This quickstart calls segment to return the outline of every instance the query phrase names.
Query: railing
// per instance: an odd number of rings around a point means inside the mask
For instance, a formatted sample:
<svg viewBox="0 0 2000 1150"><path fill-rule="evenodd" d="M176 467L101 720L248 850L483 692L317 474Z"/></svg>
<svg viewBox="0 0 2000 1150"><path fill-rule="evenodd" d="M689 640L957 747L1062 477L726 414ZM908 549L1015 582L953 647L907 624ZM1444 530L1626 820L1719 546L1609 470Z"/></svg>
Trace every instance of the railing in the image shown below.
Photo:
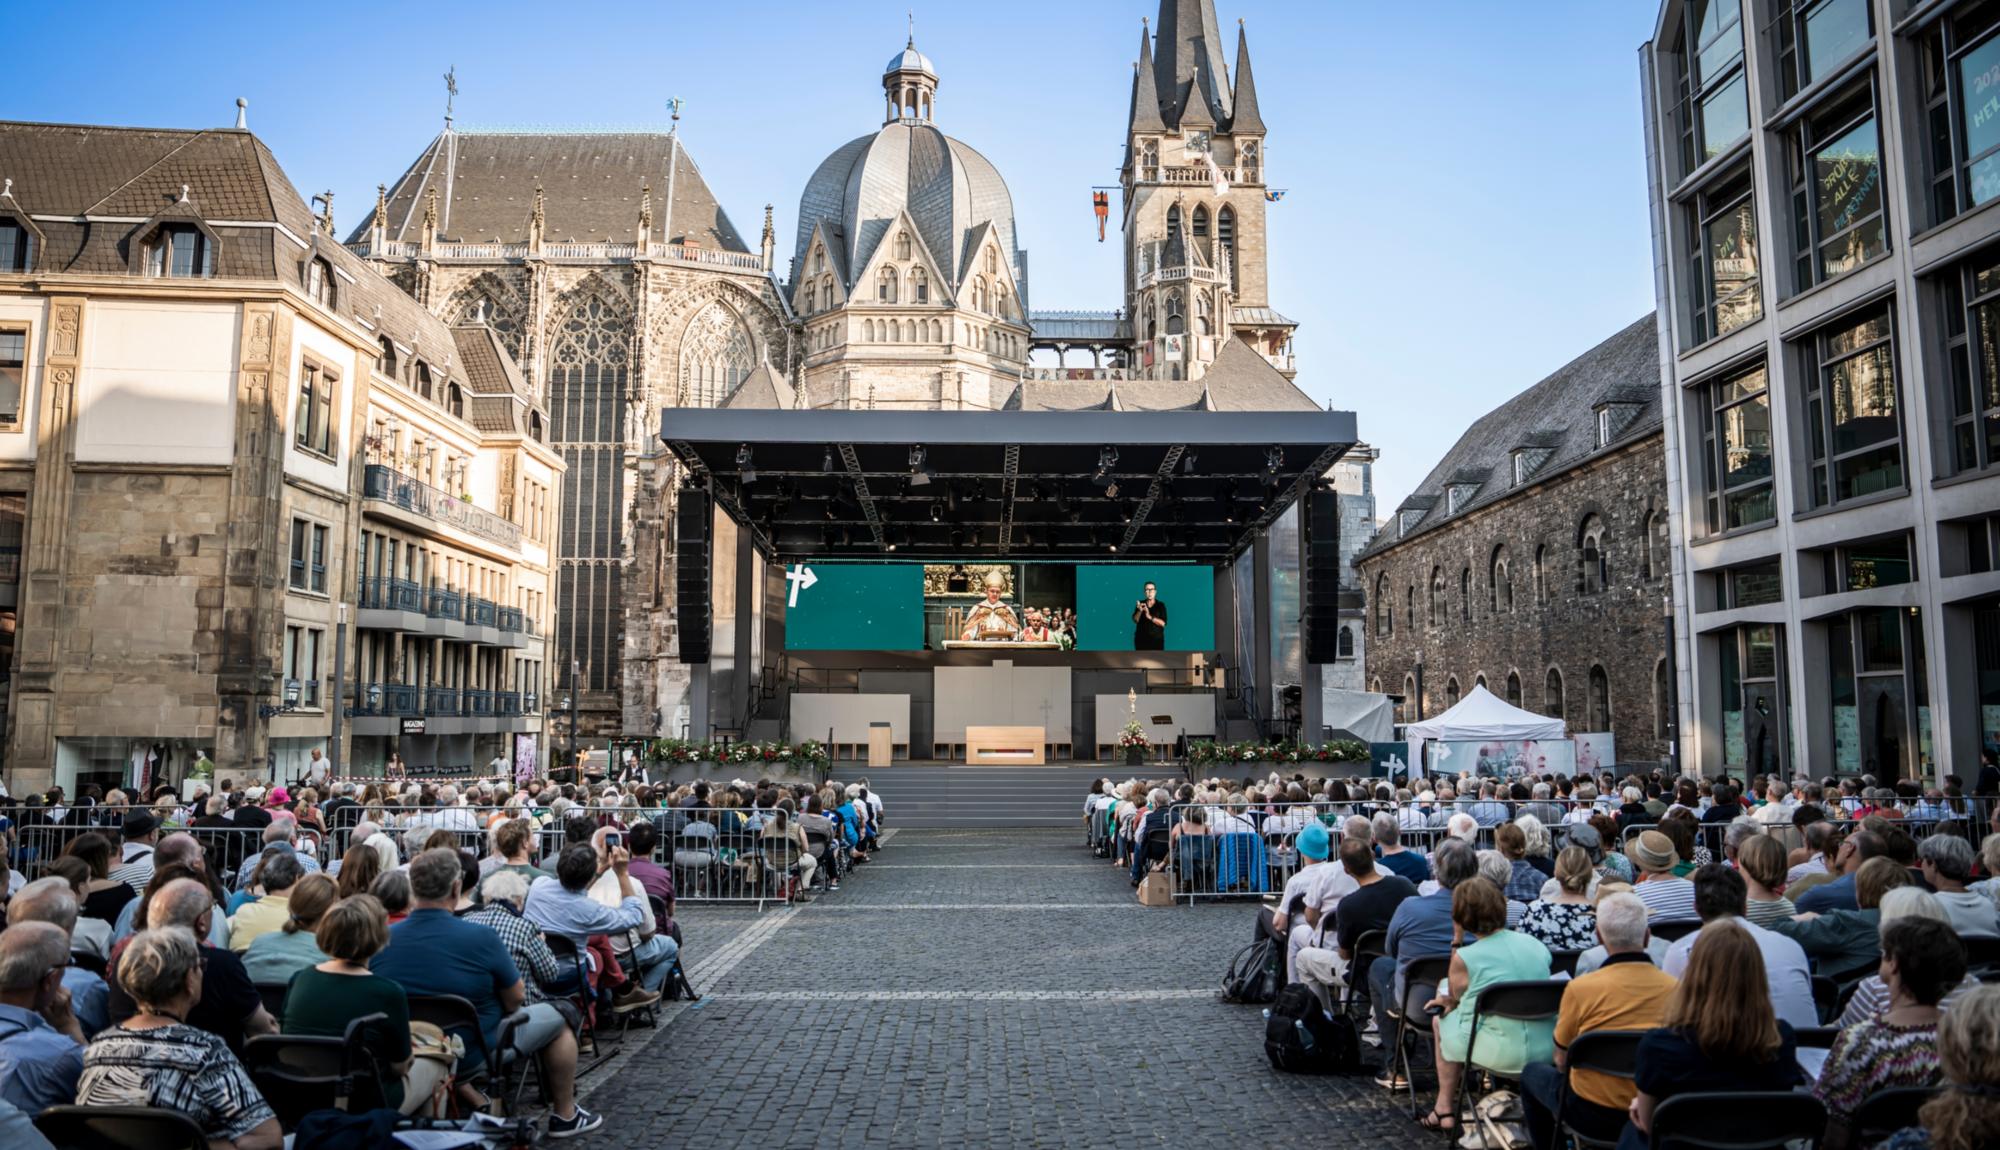
<svg viewBox="0 0 2000 1150"><path fill-rule="evenodd" d="M443 717L454 717L463 714L460 690L453 688L430 687L426 692L425 713L430 716Z"/></svg>
<svg viewBox="0 0 2000 1150"><path fill-rule="evenodd" d="M1057 382L1070 381L1125 381L1145 378L1145 372L1137 369L1108 367L1031 367L1024 370L1023 377L1028 380Z"/></svg>
<svg viewBox="0 0 2000 1150"><path fill-rule="evenodd" d="M465 714L475 717L486 717L494 714L494 691L480 689L466 689L463 693L463 709Z"/></svg>
<svg viewBox="0 0 2000 1150"><path fill-rule="evenodd" d="M1220 284L1226 282L1226 273L1218 269L1183 265L1176 265L1170 267L1156 268L1142 274L1139 278L1139 287L1146 287L1154 284L1193 281Z"/></svg>
<svg viewBox="0 0 2000 1150"><path fill-rule="evenodd" d="M357 695L355 714L362 716L421 716L421 689L413 685L386 683L364 684Z"/></svg>
<svg viewBox="0 0 2000 1150"><path fill-rule="evenodd" d="M504 607L498 609L496 622L499 630L511 633L518 633L523 631L526 622L524 613L520 608Z"/></svg>
<svg viewBox="0 0 2000 1150"><path fill-rule="evenodd" d="M1205 164L1190 166L1170 166L1154 169L1145 169L1149 174L1146 182L1174 184L1206 185L1211 183L1215 177L1215 170ZM1232 183L1238 182L1236 168L1218 166L1223 178Z"/></svg>
<svg viewBox="0 0 2000 1150"><path fill-rule="evenodd" d="M560 260L632 260L640 257L639 245L632 242L544 243L538 252L528 243L434 243L427 253L420 242L386 240L377 251L370 243L353 244L351 251L364 258L407 259L425 258L440 261L496 261L534 258ZM649 243L645 249L645 258L704 266L763 272L761 254L735 252L683 244Z"/></svg>
<svg viewBox="0 0 2000 1150"><path fill-rule="evenodd" d="M476 507L470 502L396 471L384 464L368 464L364 471L364 497L389 503L403 510L449 524L476 536L512 549L520 547L521 529L518 525L498 515Z"/></svg>
<svg viewBox="0 0 2000 1150"><path fill-rule="evenodd" d="M457 620L464 620L464 599L461 594L451 589L440 587L434 587L429 590L426 601L425 614L431 618Z"/></svg>
<svg viewBox="0 0 2000 1150"><path fill-rule="evenodd" d="M362 579L359 591L359 606L363 609L382 609L421 612L424 607L424 590L413 581L377 576Z"/></svg>
<svg viewBox="0 0 2000 1150"><path fill-rule="evenodd" d="M492 627L497 626L497 605L491 601L476 597L467 597L465 618L466 622L475 626Z"/></svg>
<svg viewBox="0 0 2000 1150"><path fill-rule="evenodd" d="M522 702L522 695L518 692L504 692L493 692L493 713L497 715L511 717L523 715Z"/></svg>

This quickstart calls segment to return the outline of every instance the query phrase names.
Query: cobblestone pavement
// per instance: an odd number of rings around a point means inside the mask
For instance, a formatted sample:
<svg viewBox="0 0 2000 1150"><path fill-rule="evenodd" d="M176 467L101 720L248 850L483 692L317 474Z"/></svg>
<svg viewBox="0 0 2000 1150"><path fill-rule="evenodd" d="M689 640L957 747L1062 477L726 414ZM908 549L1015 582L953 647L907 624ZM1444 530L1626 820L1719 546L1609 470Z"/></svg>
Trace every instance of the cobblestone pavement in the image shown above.
<svg viewBox="0 0 2000 1150"><path fill-rule="evenodd" d="M1090 857L1070 831L905 831L838 891L793 909L682 908L681 919L694 982L707 998L668 1014L659 1032L635 1032L619 1060L583 1080L587 1104L608 1116L596 1139L634 1147L1118 1147L1439 1147L1412 1123L1402 1103L1363 1078L1294 1078L1271 1070L1263 1055L1260 1008L1222 1004L1214 993L1229 959L1253 932L1250 903L1142 909L1122 872Z"/></svg>

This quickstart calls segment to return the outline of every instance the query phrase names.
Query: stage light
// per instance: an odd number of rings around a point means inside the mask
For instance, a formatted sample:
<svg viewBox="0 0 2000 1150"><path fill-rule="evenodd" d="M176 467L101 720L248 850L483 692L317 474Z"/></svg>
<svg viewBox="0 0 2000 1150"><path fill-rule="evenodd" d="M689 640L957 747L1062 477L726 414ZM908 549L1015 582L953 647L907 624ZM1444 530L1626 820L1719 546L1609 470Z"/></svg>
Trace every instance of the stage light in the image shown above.
<svg viewBox="0 0 2000 1150"><path fill-rule="evenodd" d="M735 457L735 462L740 474L740 483L746 485L755 482L758 477L754 467L753 454L750 445L740 445Z"/></svg>
<svg viewBox="0 0 2000 1150"><path fill-rule="evenodd" d="M908 460L910 473L908 482L911 487L928 485L931 481L931 476L927 466L925 448L920 445L913 445L910 449Z"/></svg>
<svg viewBox="0 0 2000 1150"><path fill-rule="evenodd" d="M943 506L938 500L932 500L930 504L930 515L931 521L935 523L942 521Z"/></svg>
<svg viewBox="0 0 2000 1150"><path fill-rule="evenodd" d="M1107 485L1106 494L1109 498L1116 498L1119 491L1119 486L1114 480Z"/></svg>
<svg viewBox="0 0 2000 1150"><path fill-rule="evenodd" d="M822 472L829 473L835 471L835 460L834 451L830 445L825 448L822 464Z"/></svg>
<svg viewBox="0 0 2000 1150"><path fill-rule="evenodd" d="M1109 446L1100 447L1100 453L1096 469L1092 477L1092 482L1100 487L1114 482L1111 478L1111 472L1118 462L1118 454L1116 448Z"/></svg>
<svg viewBox="0 0 2000 1150"><path fill-rule="evenodd" d="M1274 446L1267 449L1266 458L1265 473L1267 482L1274 482L1284 462L1283 449Z"/></svg>
<svg viewBox="0 0 2000 1150"><path fill-rule="evenodd" d="M1195 471L1197 460L1197 453L1191 449L1184 452L1182 459L1182 469L1184 473L1191 474Z"/></svg>

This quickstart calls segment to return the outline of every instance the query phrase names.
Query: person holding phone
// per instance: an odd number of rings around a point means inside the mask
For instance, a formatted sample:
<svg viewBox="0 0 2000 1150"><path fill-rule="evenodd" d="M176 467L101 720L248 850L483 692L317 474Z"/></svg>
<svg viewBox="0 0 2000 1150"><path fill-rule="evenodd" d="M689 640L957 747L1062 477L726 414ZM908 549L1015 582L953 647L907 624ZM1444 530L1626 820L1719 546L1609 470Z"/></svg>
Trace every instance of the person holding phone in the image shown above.
<svg viewBox="0 0 2000 1150"><path fill-rule="evenodd" d="M1166 602L1158 598L1155 584L1149 580L1143 586L1143 597L1136 601L1133 616L1135 627L1133 645L1135 650L1164 650L1168 611Z"/></svg>

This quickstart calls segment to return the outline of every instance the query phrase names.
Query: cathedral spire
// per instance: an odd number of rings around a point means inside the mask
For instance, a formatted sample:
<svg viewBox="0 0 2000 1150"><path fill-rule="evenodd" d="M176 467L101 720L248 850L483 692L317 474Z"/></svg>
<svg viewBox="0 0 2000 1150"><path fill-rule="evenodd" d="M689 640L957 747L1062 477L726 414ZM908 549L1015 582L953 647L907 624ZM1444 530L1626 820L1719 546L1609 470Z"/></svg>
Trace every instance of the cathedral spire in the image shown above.
<svg viewBox="0 0 2000 1150"><path fill-rule="evenodd" d="M1151 37L1147 26L1142 22L1141 49L1135 73L1128 132L1134 134L1144 132L1165 132L1165 126L1154 84L1155 67L1151 47Z"/></svg>
<svg viewBox="0 0 2000 1150"><path fill-rule="evenodd" d="M1210 124L1228 121L1232 110L1226 67L1212 0L1160 0L1154 72L1156 96L1169 126L1180 127L1180 122L1198 100L1203 106L1202 113Z"/></svg>
<svg viewBox="0 0 2000 1150"><path fill-rule="evenodd" d="M1239 18L1239 32L1235 70L1235 84L1233 100L1233 115L1229 130L1233 133L1264 133L1266 129L1260 115L1247 40L1247 35Z"/></svg>

